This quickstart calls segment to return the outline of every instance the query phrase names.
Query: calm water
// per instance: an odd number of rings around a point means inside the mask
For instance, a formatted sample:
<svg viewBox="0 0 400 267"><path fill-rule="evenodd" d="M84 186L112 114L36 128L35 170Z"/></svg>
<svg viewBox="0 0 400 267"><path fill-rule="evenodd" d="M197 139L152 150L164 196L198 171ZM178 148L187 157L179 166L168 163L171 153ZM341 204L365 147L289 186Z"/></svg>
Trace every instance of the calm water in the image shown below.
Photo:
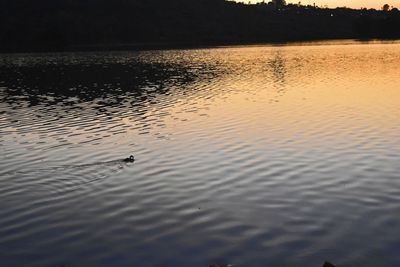
<svg viewBox="0 0 400 267"><path fill-rule="evenodd" d="M341 266L400 266L400 42L382 43L331 42L278 46L262 46L170 51L0 55L0 266L94 266L208 266L211 262L236 266L320 266L327 259ZM131 154L136 156L135 164L120 161Z"/></svg>

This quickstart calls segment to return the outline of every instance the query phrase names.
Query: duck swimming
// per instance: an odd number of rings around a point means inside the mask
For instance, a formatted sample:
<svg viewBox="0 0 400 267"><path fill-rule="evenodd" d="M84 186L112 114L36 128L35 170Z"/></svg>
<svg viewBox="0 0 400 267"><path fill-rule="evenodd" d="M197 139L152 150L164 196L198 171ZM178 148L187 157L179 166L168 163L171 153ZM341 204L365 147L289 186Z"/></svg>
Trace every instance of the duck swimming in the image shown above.
<svg viewBox="0 0 400 267"><path fill-rule="evenodd" d="M132 154L129 158L126 158L122 161L124 162L128 162L126 163L130 162L134 162L135 160L134 156Z"/></svg>

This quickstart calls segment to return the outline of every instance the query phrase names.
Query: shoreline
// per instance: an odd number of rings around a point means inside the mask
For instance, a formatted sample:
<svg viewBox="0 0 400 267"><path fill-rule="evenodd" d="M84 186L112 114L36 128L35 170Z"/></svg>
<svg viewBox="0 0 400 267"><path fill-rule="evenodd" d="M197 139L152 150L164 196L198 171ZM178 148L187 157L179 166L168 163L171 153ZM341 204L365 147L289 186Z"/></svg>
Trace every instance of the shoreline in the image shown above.
<svg viewBox="0 0 400 267"><path fill-rule="evenodd" d="M156 42L142 43L112 44L93 44L73 45L62 47L52 47L48 46L42 47L34 47L27 49L0 49L0 55L13 54L38 53L57 53L80 52L94 52L117 51L145 51L168 50L206 49L215 48L249 46L280 46L300 44L315 43L343 42L347 41L352 42L363 42L367 43L374 42L393 42L400 41L400 38L364 38L362 39L353 37L355 38L313 38L301 39L279 40L264 41L242 42L230 42L192 43L189 42L185 43L172 42L158 43Z"/></svg>

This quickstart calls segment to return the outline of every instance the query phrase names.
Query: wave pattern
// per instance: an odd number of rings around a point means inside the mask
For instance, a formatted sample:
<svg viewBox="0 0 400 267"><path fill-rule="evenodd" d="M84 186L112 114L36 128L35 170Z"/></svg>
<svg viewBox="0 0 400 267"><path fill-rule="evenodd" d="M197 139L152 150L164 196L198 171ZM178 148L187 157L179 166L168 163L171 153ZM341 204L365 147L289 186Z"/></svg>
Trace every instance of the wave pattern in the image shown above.
<svg viewBox="0 0 400 267"><path fill-rule="evenodd" d="M395 266L399 264L400 194L400 109L399 75L400 47L398 42L382 43L333 42L322 45L313 43L287 46L255 46L211 49L134 52L1 55L0 60L0 259L1 266L206 266L212 263L229 264L237 266L319 266L327 259L341 266ZM126 163L121 160L131 154L135 154L135 163Z"/></svg>

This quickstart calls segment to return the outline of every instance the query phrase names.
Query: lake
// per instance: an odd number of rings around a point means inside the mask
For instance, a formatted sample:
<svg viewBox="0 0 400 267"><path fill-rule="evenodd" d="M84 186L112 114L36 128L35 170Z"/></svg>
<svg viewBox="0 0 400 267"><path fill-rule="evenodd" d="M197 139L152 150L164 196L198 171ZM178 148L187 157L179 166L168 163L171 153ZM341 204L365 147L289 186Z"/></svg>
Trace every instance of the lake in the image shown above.
<svg viewBox="0 0 400 267"><path fill-rule="evenodd" d="M400 266L400 41L377 42L330 41L322 42L295 43L288 45L262 45L179 50L28 54L2 54L0 60L0 266L74 267L145 266L208 266L213 263L239 266L321 266L326 259L340 266ZM123 162L130 155L135 155L135 162Z"/></svg>

